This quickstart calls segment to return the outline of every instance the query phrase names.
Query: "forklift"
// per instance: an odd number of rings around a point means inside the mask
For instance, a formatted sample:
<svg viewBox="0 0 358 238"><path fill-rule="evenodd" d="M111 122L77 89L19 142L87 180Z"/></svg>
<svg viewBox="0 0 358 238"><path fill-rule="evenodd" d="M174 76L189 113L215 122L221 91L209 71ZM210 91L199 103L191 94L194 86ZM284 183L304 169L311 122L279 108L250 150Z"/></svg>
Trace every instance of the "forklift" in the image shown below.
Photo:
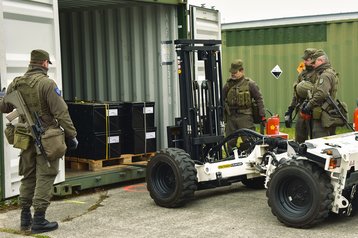
<svg viewBox="0 0 358 238"><path fill-rule="evenodd" d="M151 197L158 206L169 208L181 207L194 198L194 191L230 185L237 182L241 182L249 188L267 188L266 195L272 212L280 222L288 226L299 228L311 227L326 218L330 212L351 216L358 207L356 188L358 181L358 143L358 136L355 132L324 138L309 140L301 144L279 137L264 135L248 129L240 129L229 135L224 135L224 130L220 44L220 40L175 40L178 59L178 65L181 111L180 117L175 119L175 125L167 127L168 143L168 148L161 149L148 163L146 174L147 188ZM204 63L205 78L200 81L194 79L193 73L195 59ZM227 141L241 138L242 142L236 147L228 150Z"/></svg>

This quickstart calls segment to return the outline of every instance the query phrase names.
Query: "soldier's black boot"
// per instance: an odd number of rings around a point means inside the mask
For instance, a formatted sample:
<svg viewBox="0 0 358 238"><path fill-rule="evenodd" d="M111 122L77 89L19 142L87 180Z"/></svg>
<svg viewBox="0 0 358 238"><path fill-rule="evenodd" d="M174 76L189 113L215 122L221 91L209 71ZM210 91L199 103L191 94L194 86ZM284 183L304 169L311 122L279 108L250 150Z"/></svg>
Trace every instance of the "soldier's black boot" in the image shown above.
<svg viewBox="0 0 358 238"><path fill-rule="evenodd" d="M22 231L30 230L32 222L32 217L31 213L30 208L22 208L21 212L20 223L20 227Z"/></svg>
<svg viewBox="0 0 358 238"><path fill-rule="evenodd" d="M43 211L35 211L34 216L33 223L31 229L32 233L34 234L52 231L57 229L58 227L58 223L56 222L49 222L49 221L45 219L45 212Z"/></svg>

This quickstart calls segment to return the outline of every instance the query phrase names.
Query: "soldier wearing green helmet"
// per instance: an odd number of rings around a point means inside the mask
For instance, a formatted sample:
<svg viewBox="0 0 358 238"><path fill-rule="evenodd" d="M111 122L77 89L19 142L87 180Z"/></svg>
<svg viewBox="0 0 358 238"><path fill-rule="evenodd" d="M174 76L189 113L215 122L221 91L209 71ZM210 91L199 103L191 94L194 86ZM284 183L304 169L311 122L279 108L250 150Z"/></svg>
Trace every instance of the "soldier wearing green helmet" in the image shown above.
<svg viewBox="0 0 358 238"><path fill-rule="evenodd" d="M295 83L293 87L294 91L291 103L287 110L285 114L285 118L286 126L290 127L290 122L287 122L287 120L291 120L287 117L291 117L294 110L296 110L296 115L300 115L301 106L304 101L308 99L308 91L312 89L315 82L316 81L314 69L311 63L312 57L317 50L318 49L312 48L307 48L304 52L302 58L304 61L304 68L302 72L300 72ZM298 143L302 143L309 138L311 130L309 121L305 120L300 116L298 116L296 121L295 130L295 139Z"/></svg>
<svg viewBox="0 0 358 238"><path fill-rule="evenodd" d="M31 52L31 60L27 72L22 76L16 77L9 85L7 89L6 94L9 94L16 90L23 98L30 115L38 115L38 119L41 123L45 131L55 129L63 129L66 140L67 149L75 149L78 143L76 137L77 133L75 128L69 115L67 105L61 95L61 93L54 80L50 79L47 75L49 64L52 64L49 53L41 49L36 49ZM28 141L22 145L20 154L19 171L19 175L23 176L21 180L20 193L19 199L21 208L21 213L20 226L21 230L27 230L31 228L32 233L40 233L58 229L58 222L50 222L45 219L45 213L50 203L52 187L59 170L59 158L47 158L39 150L30 134L22 137ZM6 95L0 99L0 112L7 113L14 111L14 106L6 101ZM31 206L35 209L33 218L30 210ZM24 120L21 116L18 121L26 125ZM53 149L61 145L52 144ZM15 131L15 137L17 132Z"/></svg>

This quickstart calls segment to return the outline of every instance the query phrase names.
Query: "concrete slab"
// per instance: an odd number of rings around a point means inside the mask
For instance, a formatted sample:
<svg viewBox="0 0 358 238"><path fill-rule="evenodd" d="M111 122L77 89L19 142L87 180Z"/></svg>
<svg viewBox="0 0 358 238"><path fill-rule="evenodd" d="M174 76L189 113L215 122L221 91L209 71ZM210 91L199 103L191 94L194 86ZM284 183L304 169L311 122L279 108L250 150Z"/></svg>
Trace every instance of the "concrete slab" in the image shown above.
<svg viewBox="0 0 358 238"><path fill-rule="evenodd" d="M92 194L82 195L70 198L53 201L47 213L48 220L55 220L59 222L60 229L43 234L53 238L64 238L73 237L77 238L102 237L110 238L127 237L206 237L305 237L357 237L358 231L358 217L341 217L332 215L322 223L310 229L301 229L289 228L280 223L272 214L268 206L264 190L250 190L240 183L225 187L197 192L194 200L182 208L168 209L156 206L146 190L145 183L139 183L128 186L124 186L103 190ZM0 214L0 228L19 230L19 209ZM0 237L25 237L4 232L0 233Z"/></svg>

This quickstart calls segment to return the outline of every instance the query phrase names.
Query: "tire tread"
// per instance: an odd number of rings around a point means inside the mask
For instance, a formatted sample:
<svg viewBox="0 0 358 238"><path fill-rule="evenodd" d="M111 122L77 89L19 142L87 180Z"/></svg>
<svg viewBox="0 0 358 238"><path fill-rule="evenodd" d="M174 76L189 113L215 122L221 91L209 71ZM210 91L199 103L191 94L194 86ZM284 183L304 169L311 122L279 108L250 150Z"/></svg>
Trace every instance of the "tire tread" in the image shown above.
<svg viewBox="0 0 358 238"><path fill-rule="evenodd" d="M292 159L281 165L271 174L270 179L268 183L268 188L266 192L266 196L268 199L268 204L271 209L272 214L276 216L279 221L287 226L299 228L308 228L313 226L327 218L332 207L333 197L333 187L330 182L329 178L323 169L312 163L308 161L300 160L296 160ZM273 178L283 169L287 168L290 167L295 167L306 170L306 172L310 173L316 181L318 181L320 189L320 197L321 201L319 204L319 211L315 217L309 221L304 222L295 224L288 222L282 217L278 214L274 205L276 199L272 196L270 189L272 185Z"/></svg>
<svg viewBox="0 0 358 238"><path fill-rule="evenodd" d="M151 197L156 203L157 205L165 207L173 208L183 206L186 202L194 197L194 193L197 189L197 172L195 168L195 164L188 153L181 149L175 148L167 148L162 150L156 155L152 159L148 164L148 168L150 167L149 164L152 161L155 161L156 156L165 156L172 161L179 170L180 175L182 180L179 190L179 194L169 201L164 203L158 198L158 194L156 194L155 190L150 187L150 181L148 183L148 178L152 177L148 175L152 171L147 171L147 183L149 186L147 186Z"/></svg>

